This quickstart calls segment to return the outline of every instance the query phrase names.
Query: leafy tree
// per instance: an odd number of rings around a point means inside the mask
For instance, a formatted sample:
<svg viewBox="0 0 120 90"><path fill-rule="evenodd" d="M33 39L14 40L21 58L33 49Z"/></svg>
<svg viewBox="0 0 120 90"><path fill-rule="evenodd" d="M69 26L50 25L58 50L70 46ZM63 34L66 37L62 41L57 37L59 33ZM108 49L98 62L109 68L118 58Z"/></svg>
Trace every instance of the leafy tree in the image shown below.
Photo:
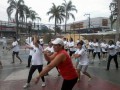
<svg viewBox="0 0 120 90"><path fill-rule="evenodd" d="M72 1L66 2L66 0L64 0L64 3L62 3L62 7L65 14L65 34L66 32L66 26L68 19L69 21L70 15L75 21L75 17L74 14L72 14L73 11L77 12L76 6L72 4Z"/></svg>
<svg viewBox="0 0 120 90"><path fill-rule="evenodd" d="M51 14L50 18L49 16L49 21L54 18L55 22L55 36L56 34L56 26L57 24L62 22L63 20L64 22L64 15L65 17L63 10L61 6L56 6L53 2L53 5L47 13L48 15Z"/></svg>
<svg viewBox="0 0 120 90"><path fill-rule="evenodd" d="M7 9L8 18L11 19L11 16L14 11L15 11L15 15L16 27L16 34L18 37L18 30L19 22L19 18L23 17L21 18L23 18L24 14L23 13L24 8L23 10L24 6L24 0L17 0L19 1L15 0L8 0L9 5Z"/></svg>

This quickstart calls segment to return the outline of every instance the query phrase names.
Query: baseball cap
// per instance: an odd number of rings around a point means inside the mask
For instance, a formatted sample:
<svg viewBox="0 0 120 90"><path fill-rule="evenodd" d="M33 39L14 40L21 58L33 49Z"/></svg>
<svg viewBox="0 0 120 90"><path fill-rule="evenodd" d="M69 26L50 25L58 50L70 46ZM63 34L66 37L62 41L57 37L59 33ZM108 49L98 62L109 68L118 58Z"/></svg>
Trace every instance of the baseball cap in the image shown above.
<svg viewBox="0 0 120 90"><path fill-rule="evenodd" d="M64 43L62 39L60 38L56 38L53 42L52 40L52 44L59 44L63 46L64 46Z"/></svg>

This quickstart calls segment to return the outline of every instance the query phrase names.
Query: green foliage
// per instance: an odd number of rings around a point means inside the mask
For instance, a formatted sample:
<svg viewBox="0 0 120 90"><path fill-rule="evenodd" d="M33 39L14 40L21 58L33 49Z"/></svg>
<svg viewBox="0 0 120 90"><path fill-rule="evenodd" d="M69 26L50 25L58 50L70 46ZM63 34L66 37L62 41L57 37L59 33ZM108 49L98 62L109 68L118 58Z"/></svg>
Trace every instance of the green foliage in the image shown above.
<svg viewBox="0 0 120 90"><path fill-rule="evenodd" d="M55 36L56 34L56 26L57 24L62 22L63 20L64 22L64 18L65 16L63 10L63 8L59 5L60 6L56 6L53 2L53 5L47 13L48 15L51 14L50 18L49 16L49 22L51 19L55 19Z"/></svg>
<svg viewBox="0 0 120 90"><path fill-rule="evenodd" d="M62 3L62 7L65 15L65 34L66 32L66 26L67 22L71 16L75 21L75 17L73 13L72 14L73 11L77 12L76 6L72 4L72 1L66 2L66 0L64 0L64 3Z"/></svg>

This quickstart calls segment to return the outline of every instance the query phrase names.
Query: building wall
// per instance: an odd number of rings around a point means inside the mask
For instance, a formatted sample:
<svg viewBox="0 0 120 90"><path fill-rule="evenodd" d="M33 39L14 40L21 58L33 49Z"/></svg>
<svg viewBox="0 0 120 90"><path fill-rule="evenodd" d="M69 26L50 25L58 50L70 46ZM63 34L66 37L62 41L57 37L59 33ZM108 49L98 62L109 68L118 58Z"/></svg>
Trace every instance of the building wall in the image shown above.
<svg viewBox="0 0 120 90"><path fill-rule="evenodd" d="M102 27L103 28L105 27L106 28L107 27L107 28L110 28L111 23L110 22L109 18L106 17L96 17L96 18L90 18L90 28ZM89 21L88 20L82 20L82 21L74 22L74 23L67 24L66 29L68 32L69 30L76 30L76 29L86 29L89 28ZM103 25L103 23L106 23L107 22L107 25ZM62 28L64 32L64 25L63 25L63 28ZM105 22L105 21L107 21ZM80 24L78 25L78 24ZM104 21L103 21L104 20ZM82 24L83 24L83 25ZM79 26L79 27L78 26Z"/></svg>
<svg viewBox="0 0 120 90"><path fill-rule="evenodd" d="M117 41L119 37L120 39L120 34L119 36L120 30L120 0L112 0L111 4L112 3L116 3L115 2L117 3L116 11L117 9L116 13L117 11L117 19L115 23L114 22L114 27L113 27L116 31L117 32L115 36L115 40Z"/></svg>

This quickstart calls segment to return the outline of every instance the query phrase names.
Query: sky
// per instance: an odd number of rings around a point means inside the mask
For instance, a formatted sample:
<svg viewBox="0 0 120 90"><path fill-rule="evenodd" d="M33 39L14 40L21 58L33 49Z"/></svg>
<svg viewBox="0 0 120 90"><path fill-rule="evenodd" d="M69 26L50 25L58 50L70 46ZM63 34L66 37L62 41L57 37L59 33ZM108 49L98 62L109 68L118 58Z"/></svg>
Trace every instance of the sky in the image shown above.
<svg viewBox="0 0 120 90"><path fill-rule="evenodd" d="M73 12L73 13L75 17L75 21L71 18L69 19L68 23L72 23L73 22L83 20L85 20L89 17L87 16L83 16L86 14L90 14L91 19L92 18L97 17L109 17L110 15L110 13L109 6L112 1L113 0L71 0L74 6L75 4L76 8L78 11L77 13ZM30 7L38 13L39 17L41 17L42 18L41 23L50 24L54 24L54 19L49 22L49 16L46 14L52 6L52 3L55 3L55 5L60 5L65 1L61 0L24 0L26 5L29 7ZM8 6L7 1L9 0L0 0L0 20L4 20L6 21L8 20L7 16L6 9ZM67 2L70 0L66 0Z"/></svg>

